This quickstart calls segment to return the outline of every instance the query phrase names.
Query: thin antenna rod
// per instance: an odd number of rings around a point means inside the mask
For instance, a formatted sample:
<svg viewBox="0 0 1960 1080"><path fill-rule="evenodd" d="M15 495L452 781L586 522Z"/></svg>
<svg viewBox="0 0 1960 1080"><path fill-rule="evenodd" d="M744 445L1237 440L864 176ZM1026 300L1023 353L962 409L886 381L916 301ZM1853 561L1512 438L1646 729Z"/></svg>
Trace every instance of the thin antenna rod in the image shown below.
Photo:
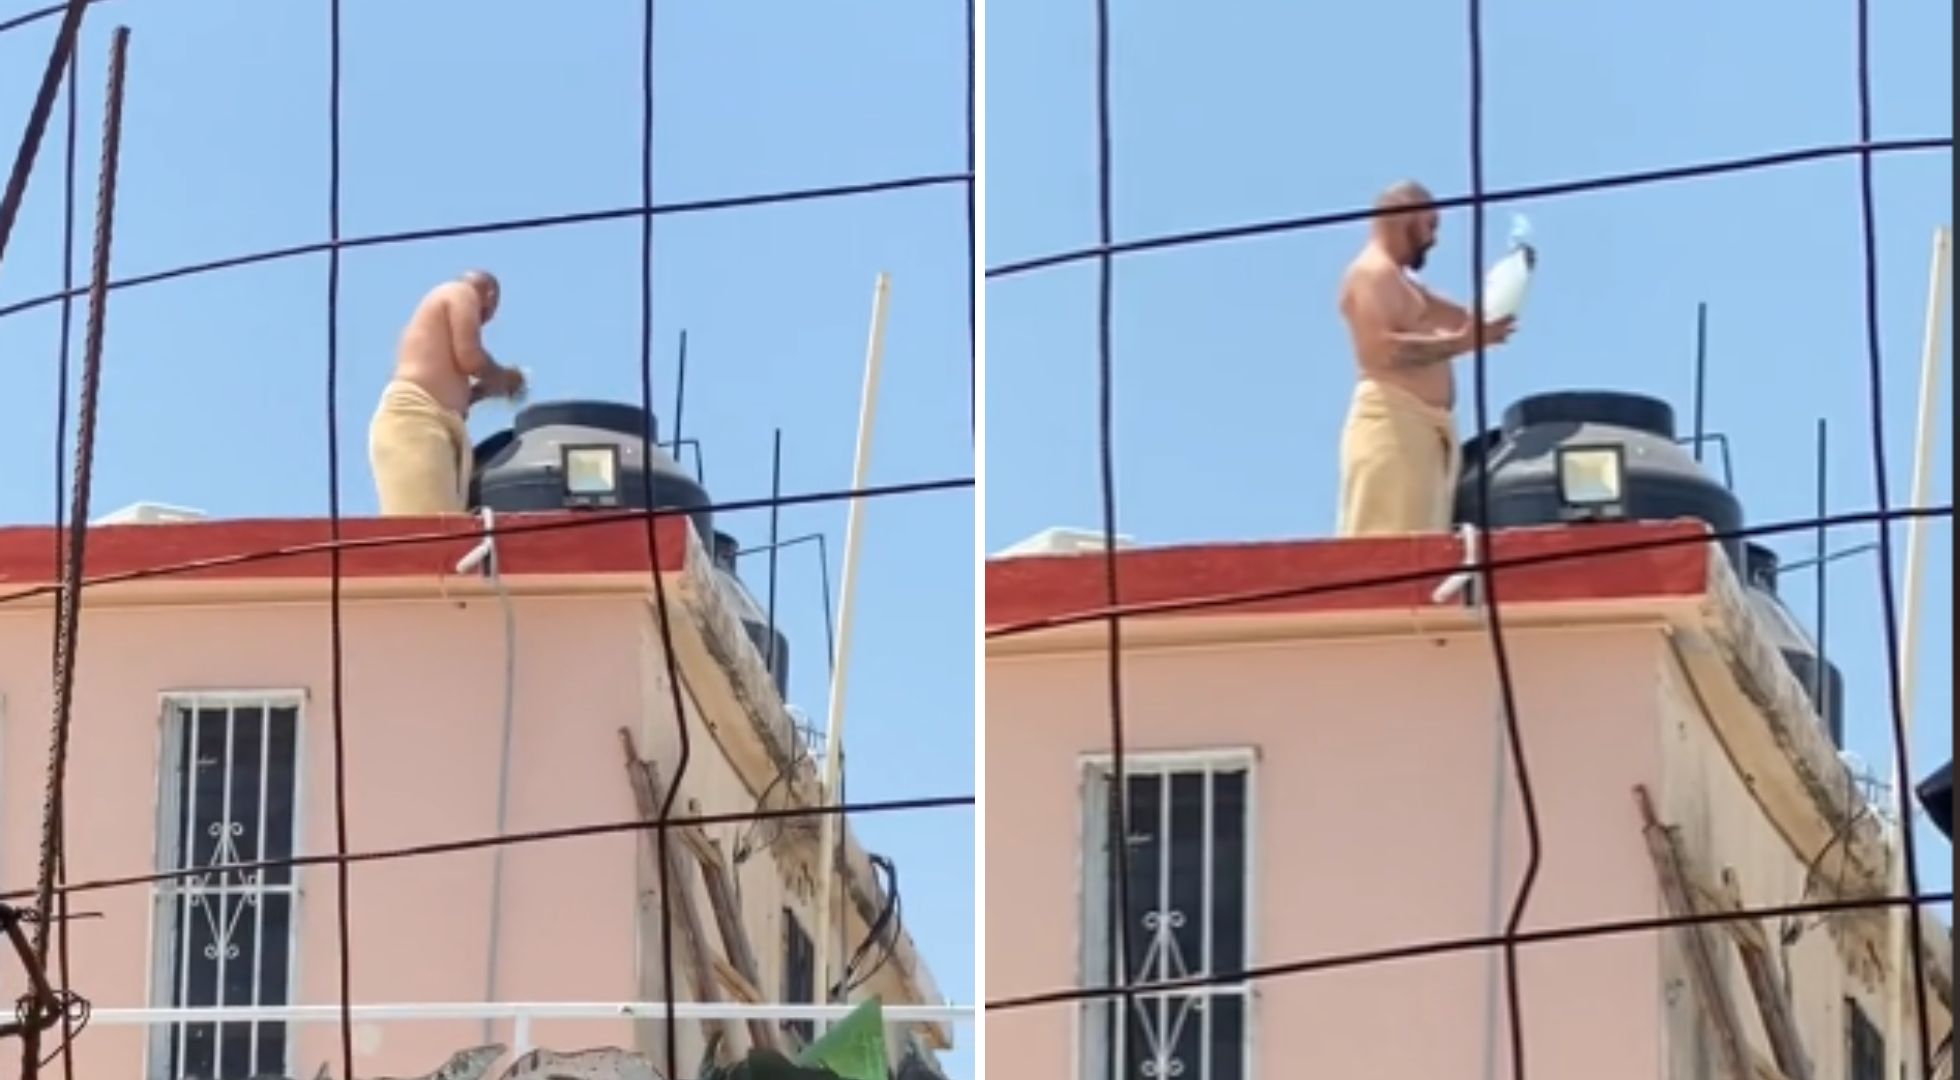
<svg viewBox="0 0 1960 1080"><path fill-rule="evenodd" d="M823 598L823 608L825 621L827 654L827 675L834 679L837 661L835 628L833 618L832 589L828 567L827 539L824 533L819 532L814 535L818 550Z"/></svg>
<svg viewBox="0 0 1960 1080"><path fill-rule="evenodd" d="M813 544L816 550L821 578L823 611L826 634L827 677L835 673L836 649L833 604L833 592L828 571L828 549L826 533L812 532L773 542L765 546L746 548L737 552L739 557L766 551L772 553L805 544Z"/></svg>
<svg viewBox="0 0 1960 1080"><path fill-rule="evenodd" d="M678 464L681 457L683 445L682 438L682 414L685 397L688 343L687 330L680 330L677 364L675 408L673 412L671 436L674 456ZM697 467L699 466L697 449Z"/></svg>
<svg viewBox="0 0 1960 1080"><path fill-rule="evenodd" d="M1707 305L1705 301L1697 304L1696 336L1694 366L1693 421L1693 434L1692 439L1695 459L1699 464L1703 459L1705 437L1705 416L1707 357Z"/></svg>
<svg viewBox="0 0 1960 1080"><path fill-rule="evenodd" d="M1812 676L1813 698L1838 749L1842 749L1843 733L1839 728L1829 726L1829 716L1825 712L1825 693L1827 686L1827 666L1828 564L1830 560L1827 554L1828 528L1822 523L1828 515L1828 422L1821 416L1816 423L1816 468L1815 483L1816 515L1819 523L1813 534L1813 572L1815 595L1815 644L1817 663Z"/></svg>
<svg viewBox="0 0 1960 1080"><path fill-rule="evenodd" d="M782 472L782 432L779 426L773 433L771 497L769 519L767 606L768 644L765 656L767 669L773 679L778 669L778 658L776 654L778 561L780 545L780 507Z"/></svg>

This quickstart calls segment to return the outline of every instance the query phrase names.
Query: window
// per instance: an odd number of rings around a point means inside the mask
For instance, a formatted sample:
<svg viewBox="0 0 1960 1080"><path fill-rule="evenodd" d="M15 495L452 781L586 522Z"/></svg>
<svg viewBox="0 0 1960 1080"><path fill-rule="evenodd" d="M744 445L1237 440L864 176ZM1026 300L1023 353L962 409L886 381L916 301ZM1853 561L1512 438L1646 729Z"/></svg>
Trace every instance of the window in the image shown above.
<svg viewBox="0 0 1960 1080"><path fill-rule="evenodd" d="M160 883L155 892L152 937L156 943L152 999L161 1008L280 1006L290 1003L296 882L292 866L244 871L218 869L225 865L291 857L294 848L299 707L297 696L195 695L166 699L163 714L158 847L160 871L203 868L197 875ZM149 1073L154 1080L230 1080L289 1073L287 1027L282 1021L178 1022L152 1029Z"/></svg>
<svg viewBox="0 0 1960 1080"><path fill-rule="evenodd" d="M1130 985L1241 971L1248 965L1248 888L1251 755L1238 753L1127 761L1125 774L1130 907L1123 919ZM1242 982L1134 997L1134 1008L1124 1026L1120 1001L1086 1002L1080 1014L1083 1080L1166 1080L1176 1077L1240 1080L1249 1075L1248 985ZM1110 929L1117 901L1112 885L1117 865L1109 836L1113 777L1107 763L1092 764L1084 788L1083 985L1111 985L1115 982Z"/></svg>
<svg viewBox="0 0 1960 1080"><path fill-rule="evenodd" d="M1885 1044L1883 1036L1855 1000L1847 998L1844 1002L1847 1019L1845 1080L1882 1080L1884 1073Z"/></svg>
<svg viewBox="0 0 1960 1080"><path fill-rule="evenodd" d="M794 911L785 907L782 911L784 931L783 974L783 1002L793 1004L814 1003L816 999L814 942L803 929ZM813 1020L786 1021L783 1027L807 1046L814 1039L815 1027Z"/></svg>

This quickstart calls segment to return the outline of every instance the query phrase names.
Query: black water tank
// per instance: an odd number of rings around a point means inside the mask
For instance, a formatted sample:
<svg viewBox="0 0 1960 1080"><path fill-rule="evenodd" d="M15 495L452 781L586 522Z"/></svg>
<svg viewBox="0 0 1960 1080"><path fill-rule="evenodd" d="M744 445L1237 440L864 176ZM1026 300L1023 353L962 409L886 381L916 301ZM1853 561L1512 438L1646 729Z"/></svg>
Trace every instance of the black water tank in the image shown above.
<svg viewBox="0 0 1960 1080"><path fill-rule="evenodd" d="M1843 678L1836 665L1821 657L1814 642L1779 597L1778 580L1780 562L1776 553L1760 544L1744 544L1744 581L1749 603L1792 674L1801 682L1834 747L1843 749Z"/></svg>
<svg viewBox="0 0 1960 1080"><path fill-rule="evenodd" d="M1477 520L1479 463L1487 460L1490 471L1490 524L1496 528L1557 524L1571 519L1560 501L1555 452L1560 447L1613 444L1623 449L1626 467L1623 520L1662 521L1689 518L1701 520L1719 532L1734 532L1742 526L1742 508L1734 495L1715 480L1676 442L1673 411L1666 402L1644 396L1610 391L1577 391L1542 394L1522 399L1505 411L1500 429L1479 434L1466 443L1454 507L1455 521L1466 524ZM1739 540L1723 544L1734 566L1743 565Z"/></svg>
<svg viewBox="0 0 1960 1080"><path fill-rule="evenodd" d="M1954 799L1952 781L1952 762L1950 758L1917 786L1918 799L1931 820L1950 841Z"/></svg>
<svg viewBox="0 0 1960 1080"><path fill-rule="evenodd" d="M752 645L770 673L782 700L787 701L787 683L789 648L786 637L778 630L772 629L767 613L757 604L738 575L736 554L740 549L735 537L718 531L714 535L714 562L724 595L736 612Z"/></svg>
<svg viewBox="0 0 1960 1080"><path fill-rule="evenodd" d="M512 429L491 435L477 445L470 491L473 506L487 506L498 511L543 511L567 509L561 473L561 448L567 445L611 444L618 448L620 468L618 509L677 509L687 511L703 546L713 550L713 519L708 492L656 444L645 467L641 462L643 436L648 442L658 438L655 417L636 406L601 401L562 401L534 403L517 413ZM646 503L645 478L650 472L653 482L651 508Z"/></svg>

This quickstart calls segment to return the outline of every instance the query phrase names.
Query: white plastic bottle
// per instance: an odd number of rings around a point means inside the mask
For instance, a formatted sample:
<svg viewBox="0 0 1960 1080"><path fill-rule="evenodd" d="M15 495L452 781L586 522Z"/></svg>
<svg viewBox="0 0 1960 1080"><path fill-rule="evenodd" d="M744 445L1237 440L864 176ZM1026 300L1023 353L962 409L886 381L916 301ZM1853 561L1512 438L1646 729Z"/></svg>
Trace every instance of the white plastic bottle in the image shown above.
<svg viewBox="0 0 1960 1080"><path fill-rule="evenodd" d="M1484 302L1487 320L1494 321L1518 316L1525 302L1537 257L1535 249L1529 241L1530 225L1523 215L1514 215L1510 235L1510 251L1488 270L1484 285Z"/></svg>

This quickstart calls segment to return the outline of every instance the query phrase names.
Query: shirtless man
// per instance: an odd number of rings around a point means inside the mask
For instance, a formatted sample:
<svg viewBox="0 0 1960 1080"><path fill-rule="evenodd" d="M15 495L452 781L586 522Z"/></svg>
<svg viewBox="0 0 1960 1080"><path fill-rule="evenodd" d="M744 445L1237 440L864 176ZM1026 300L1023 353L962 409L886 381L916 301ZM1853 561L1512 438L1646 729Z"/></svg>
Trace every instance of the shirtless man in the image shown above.
<svg viewBox="0 0 1960 1080"><path fill-rule="evenodd" d="M1360 376L1341 441L1341 488L1337 535L1347 537L1448 531L1460 459L1453 421L1455 358L1475 350L1475 328L1468 311L1428 290L1413 278L1437 240L1439 217L1428 191L1410 180L1390 187L1378 198L1369 241L1344 274L1338 306L1351 334ZM1515 329L1512 318L1487 322L1482 330L1486 347L1503 344Z"/></svg>
<svg viewBox="0 0 1960 1080"><path fill-rule="evenodd" d="M475 269L430 291L419 304L401 337L393 380L385 388L370 430L370 456L383 516L428 515L463 512L473 454L464 420L471 406L484 399L520 397L526 388L522 372L496 363L482 347L481 329L497 312L501 289L494 275Z"/></svg>

